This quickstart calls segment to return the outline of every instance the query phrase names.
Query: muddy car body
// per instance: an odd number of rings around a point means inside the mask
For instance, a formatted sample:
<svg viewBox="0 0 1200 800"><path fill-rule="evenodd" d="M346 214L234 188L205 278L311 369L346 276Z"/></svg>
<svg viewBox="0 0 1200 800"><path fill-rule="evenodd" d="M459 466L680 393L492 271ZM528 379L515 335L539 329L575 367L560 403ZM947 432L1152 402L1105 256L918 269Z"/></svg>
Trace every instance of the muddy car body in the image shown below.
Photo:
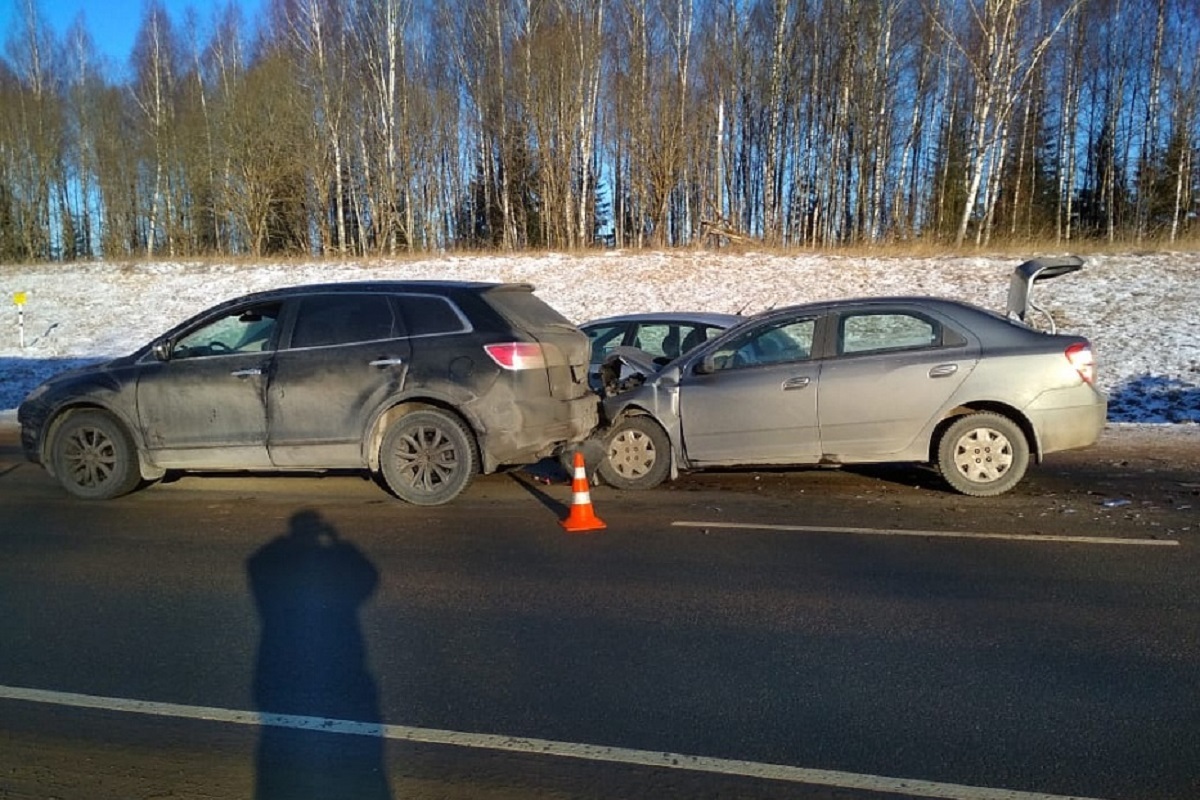
<svg viewBox="0 0 1200 800"><path fill-rule="evenodd" d="M378 474L395 494L412 503L431 505L447 502L463 490L472 474L535 461L587 436L598 420L598 402L586 383L589 349L587 337L534 294L529 285L382 281L304 286L257 293L224 302L184 322L129 355L51 378L32 392L18 410L25 454L57 477L68 491L83 498L104 499L131 491L140 481L157 479L167 471L364 469Z"/></svg>

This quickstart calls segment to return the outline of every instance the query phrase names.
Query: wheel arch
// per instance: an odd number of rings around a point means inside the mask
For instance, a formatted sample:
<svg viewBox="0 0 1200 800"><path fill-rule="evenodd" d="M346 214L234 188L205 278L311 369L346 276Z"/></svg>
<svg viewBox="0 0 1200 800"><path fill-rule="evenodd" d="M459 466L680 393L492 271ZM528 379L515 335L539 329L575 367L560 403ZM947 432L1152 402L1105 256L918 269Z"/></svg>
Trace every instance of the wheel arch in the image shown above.
<svg viewBox="0 0 1200 800"><path fill-rule="evenodd" d="M480 440L482 436L478 422L459 407L441 398L422 396L402 399L382 410L376 417L369 430L369 434L364 438L365 460L371 472L378 472L380 465L379 457L383 439L389 427L397 420L415 411L434 410L446 413L461 422L470 435L470 444L474 451L476 463L480 464L481 471L488 472L495 469L483 461L483 449Z"/></svg>
<svg viewBox="0 0 1200 800"><path fill-rule="evenodd" d="M41 465L51 476L56 477L51 456L51 448L58 431L69 418L79 413L90 411L95 411L107 414L123 427L133 446L137 456L139 473L144 480L153 481L162 477L165 471L153 463L149 458L140 427L125 414L113 407L93 399L81 399L56 408L47 418L38 446L38 455Z"/></svg>
<svg viewBox="0 0 1200 800"><path fill-rule="evenodd" d="M975 401L960 405L951 410L938 422L930 439L927 457L930 463L936 463L938 451L943 437L947 429L960 418L973 413L990 412L1006 418L1018 426L1025 438L1029 448L1031 460L1035 463L1041 463L1043 459L1042 447L1032 423L1026 416L1012 406L1003 403L991 401Z"/></svg>

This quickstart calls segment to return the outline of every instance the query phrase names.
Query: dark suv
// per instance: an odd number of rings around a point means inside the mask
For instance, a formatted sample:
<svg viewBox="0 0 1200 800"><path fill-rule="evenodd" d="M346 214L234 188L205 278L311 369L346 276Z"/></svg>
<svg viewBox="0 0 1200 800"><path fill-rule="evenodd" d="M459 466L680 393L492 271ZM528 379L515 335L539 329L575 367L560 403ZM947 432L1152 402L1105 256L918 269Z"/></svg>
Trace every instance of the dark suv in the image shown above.
<svg viewBox="0 0 1200 800"><path fill-rule="evenodd" d="M31 392L18 410L25 454L57 477L69 492L83 498L106 499L129 492L143 480L157 480L168 470L289 470L366 469L380 475L390 490L408 502L429 506L449 502L465 488L473 474L536 461L586 437L597 424L598 399L588 386L589 342L583 333L535 295L530 285L413 281L313 285L262 292L227 301L188 320L128 356L56 376Z"/></svg>

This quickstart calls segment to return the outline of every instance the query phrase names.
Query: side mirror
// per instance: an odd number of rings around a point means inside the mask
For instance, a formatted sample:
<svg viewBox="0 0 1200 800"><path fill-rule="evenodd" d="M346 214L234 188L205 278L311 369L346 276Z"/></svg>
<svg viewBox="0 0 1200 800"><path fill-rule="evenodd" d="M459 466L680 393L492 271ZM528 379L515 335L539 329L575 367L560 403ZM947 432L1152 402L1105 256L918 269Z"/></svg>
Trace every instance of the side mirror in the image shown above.
<svg viewBox="0 0 1200 800"><path fill-rule="evenodd" d="M153 354L158 361L165 362L171 359L172 345L167 339L154 344L153 349Z"/></svg>
<svg viewBox="0 0 1200 800"><path fill-rule="evenodd" d="M693 366L693 373L697 375L705 375L714 373L716 370L714 356L710 353L705 355Z"/></svg>

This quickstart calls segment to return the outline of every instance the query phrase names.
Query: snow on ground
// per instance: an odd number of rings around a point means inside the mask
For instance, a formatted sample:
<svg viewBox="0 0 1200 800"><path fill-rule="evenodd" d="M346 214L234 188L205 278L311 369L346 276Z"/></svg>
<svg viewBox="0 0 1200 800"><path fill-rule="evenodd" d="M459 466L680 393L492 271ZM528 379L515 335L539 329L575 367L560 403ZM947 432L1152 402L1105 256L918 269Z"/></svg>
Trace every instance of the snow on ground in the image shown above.
<svg viewBox="0 0 1200 800"><path fill-rule="evenodd" d="M530 282L538 295L576 322L619 313L662 310L702 310L751 313L775 306L840 297L929 294L961 299L1003 312L1010 273L1020 259L1009 257L879 257L819 255L731 254L691 251L638 253L612 251L582 255L446 255L426 259L343 263L237 263L53 264L0 268L0 416L8 420L23 397L42 379L76 364L128 353L178 322L222 300L256 290L301 283L373 279L443 279ZM1088 336L1099 357L1099 386L1110 394L1110 422L1200 423L1200 253L1165 253L1090 256L1082 272L1037 285L1035 300L1052 311L1061 331ZM23 294L24 348L19 341L18 292Z"/></svg>

